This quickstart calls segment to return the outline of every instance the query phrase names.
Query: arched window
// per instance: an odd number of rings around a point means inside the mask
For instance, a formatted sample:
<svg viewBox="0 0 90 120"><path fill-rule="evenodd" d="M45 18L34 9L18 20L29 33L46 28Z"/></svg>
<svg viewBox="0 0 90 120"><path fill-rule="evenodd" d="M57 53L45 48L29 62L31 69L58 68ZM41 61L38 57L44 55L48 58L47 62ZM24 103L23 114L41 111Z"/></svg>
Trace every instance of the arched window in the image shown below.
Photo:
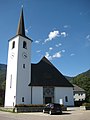
<svg viewBox="0 0 90 120"><path fill-rule="evenodd" d="M68 102L68 98L69 97L65 96L65 102Z"/></svg>
<svg viewBox="0 0 90 120"><path fill-rule="evenodd" d="M10 89L12 86L12 74L10 77Z"/></svg>
<svg viewBox="0 0 90 120"><path fill-rule="evenodd" d="M25 64L23 64L23 68L25 69Z"/></svg>
<svg viewBox="0 0 90 120"><path fill-rule="evenodd" d="M12 49L15 48L15 41L13 41L12 45Z"/></svg>
<svg viewBox="0 0 90 120"><path fill-rule="evenodd" d="M23 48L27 49L27 44L24 40L23 43Z"/></svg>
<svg viewBox="0 0 90 120"><path fill-rule="evenodd" d="M24 102L24 97L22 97L22 102Z"/></svg>

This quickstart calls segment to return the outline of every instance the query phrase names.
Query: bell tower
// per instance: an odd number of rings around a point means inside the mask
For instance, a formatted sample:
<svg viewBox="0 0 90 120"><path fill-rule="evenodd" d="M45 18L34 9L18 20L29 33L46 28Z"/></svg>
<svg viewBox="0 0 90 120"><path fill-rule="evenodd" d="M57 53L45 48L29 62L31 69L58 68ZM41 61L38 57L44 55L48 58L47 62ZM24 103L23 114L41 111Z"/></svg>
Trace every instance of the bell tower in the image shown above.
<svg viewBox="0 0 90 120"><path fill-rule="evenodd" d="M30 96L31 96L30 93L30 87L28 86L31 80L31 46L32 40L25 35L24 17L23 12L23 8L22 8L20 17L17 30L16 36L12 38L9 40L8 57L7 70L6 83L5 100L5 107L14 107L15 105L22 104L30 104L30 99L31 101Z"/></svg>

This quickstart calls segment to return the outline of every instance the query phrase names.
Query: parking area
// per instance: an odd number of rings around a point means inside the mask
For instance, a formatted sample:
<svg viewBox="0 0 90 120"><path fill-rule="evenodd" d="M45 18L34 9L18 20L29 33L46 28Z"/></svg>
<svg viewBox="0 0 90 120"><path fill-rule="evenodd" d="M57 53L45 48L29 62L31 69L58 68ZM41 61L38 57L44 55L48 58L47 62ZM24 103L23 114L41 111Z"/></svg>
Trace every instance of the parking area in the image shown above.
<svg viewBox="0 0 90 120"><path fill-rule="evenodd" d="M74 110L70 111L63 111L63 114L61 115L53 115L45 114L41 112L31 113L14 113L4 112L0 111L0 120L90 120L90 110L86 111L78 110L72 111Z"/></svg>

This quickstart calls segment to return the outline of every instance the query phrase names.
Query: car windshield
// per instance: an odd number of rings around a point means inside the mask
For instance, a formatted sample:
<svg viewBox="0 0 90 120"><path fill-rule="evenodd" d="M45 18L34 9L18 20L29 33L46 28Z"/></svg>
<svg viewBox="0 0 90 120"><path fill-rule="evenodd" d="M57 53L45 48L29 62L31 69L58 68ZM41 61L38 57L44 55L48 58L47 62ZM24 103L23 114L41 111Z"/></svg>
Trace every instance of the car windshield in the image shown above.
<svg viewBox="0 0 90 120"><path fill-rule="evenodd" d="M54 107L60 107L60 105L58 104L54 104Z"/></svg>
<svg viewBox="0 0 90 120"><path fill-rule="evenodd" d="M46 107L50 107L51 108L56 107L54 108L59 107L60 107L60 104L47 104Z"/></svg>
<svg viewBox="0 0 90 120"><path fill-rule="evenodd" d="M50 107L50 104L47 104L46 107Z"/></svg>

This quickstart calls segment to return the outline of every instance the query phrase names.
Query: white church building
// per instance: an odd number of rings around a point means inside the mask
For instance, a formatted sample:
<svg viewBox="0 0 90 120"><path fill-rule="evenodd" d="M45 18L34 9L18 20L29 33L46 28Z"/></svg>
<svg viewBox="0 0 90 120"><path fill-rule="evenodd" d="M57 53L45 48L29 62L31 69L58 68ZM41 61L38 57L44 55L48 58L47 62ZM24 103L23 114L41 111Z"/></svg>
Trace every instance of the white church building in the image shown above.
<svg viewBox="0 0 90 120"><path fill-rule="evenodd" d="M31 61L31 48L32 40L25 35L24 18L23 13L23 9L22 9L19 22L17 31L16 36L10 39L9 41L8 56L7 71L6 82L5 101L5 107L14 107L15 105L22 104L38 104L55 103L59 103L63 104L67 106L72 106L74 105L73 94L73 85L58 71L55 67L47 58L43 57L40 62L36 64L32 64Z"/></svg>

